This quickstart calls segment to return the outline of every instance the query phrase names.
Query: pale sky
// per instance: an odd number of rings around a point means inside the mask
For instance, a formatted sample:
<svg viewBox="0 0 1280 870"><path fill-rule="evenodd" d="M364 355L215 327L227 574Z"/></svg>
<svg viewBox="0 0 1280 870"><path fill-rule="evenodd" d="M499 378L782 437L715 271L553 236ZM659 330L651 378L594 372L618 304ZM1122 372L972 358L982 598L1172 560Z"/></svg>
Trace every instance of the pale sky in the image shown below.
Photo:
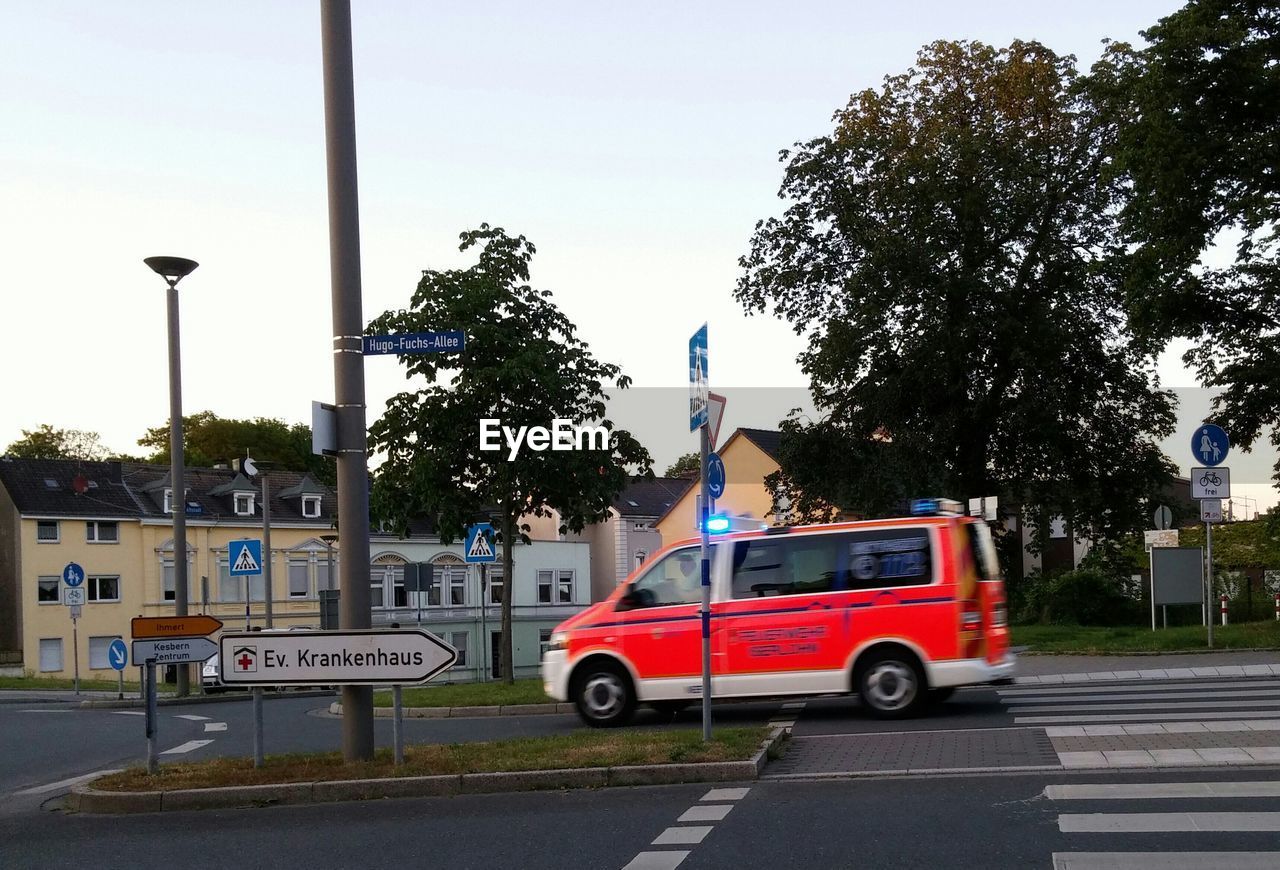
<svg viewBox="0 0 1280 870"><path fill-rule="evenodd" d="M422 269L462 265L456 236L486 220L537 244L533 283L549 289L599 357L622 365L640 387L684 386L688 337L704 320L710 323L712 388L804 387L794 356L802 345L784 322L745 316L731 295L755 220L779 212L777 150L830 130L830 117L854 93L908 67L920 46L937 38L1036 39L1090 64L1105 37L1127 40L1181 4L1173 1L861 2L441 3L355 0L353 17L365 319L406 304ZM132 452L142 431L168 418L163 284L140 260L158 254L190 257L202 264L181 286L184 409L309 422L310 401L333 399L319 2L28 2L7 3L0 47L0 228L6 243L0 267L6 329L0 359L5 375L0 447L41 423L99 431L109 448ZM392 356L367 359L370 420L404 381ZM649 445L660 466L695 444L677 416L667 443ZM731 407L726 426L776 426L774 408ZM1171 355L1162 369L1167 386L1195 385Z"/></svg>

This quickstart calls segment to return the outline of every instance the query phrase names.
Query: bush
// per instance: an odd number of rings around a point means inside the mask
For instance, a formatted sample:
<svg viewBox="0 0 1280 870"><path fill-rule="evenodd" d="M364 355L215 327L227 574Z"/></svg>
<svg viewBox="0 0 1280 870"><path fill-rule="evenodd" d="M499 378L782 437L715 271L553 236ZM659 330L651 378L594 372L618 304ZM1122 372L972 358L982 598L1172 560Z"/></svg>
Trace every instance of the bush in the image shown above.
<svg viewBox="0 0 1280 870"><path fill-rule="evenodd" d="M1141 622L1141 603L1123 593L1124 578L1110 574L1095 567L1082 567L1053 577L1030 578L1025 585L1025 603L1022 614L1023 621L1045 624L1100 626L1131 625Z"/></svg>

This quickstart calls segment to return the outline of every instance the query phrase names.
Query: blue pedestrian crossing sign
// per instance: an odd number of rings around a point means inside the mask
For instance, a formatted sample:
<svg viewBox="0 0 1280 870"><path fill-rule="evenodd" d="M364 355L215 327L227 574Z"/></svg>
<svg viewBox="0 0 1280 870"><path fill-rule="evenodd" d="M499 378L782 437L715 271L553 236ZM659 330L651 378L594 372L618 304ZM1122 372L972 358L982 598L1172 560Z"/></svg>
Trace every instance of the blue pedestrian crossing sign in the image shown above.
<svg viewBox="0 0 1280 870"><path fill-rule="evenodd" d="M108 650L108 659L112 668L118 671L122 671L126 667L128 659L128 650L126 645L122 639L116 638L110 644Z"/></svg>
<svg viewBox="0 0 1280 870"><path fill-rule="evenodd" d="M468 527L465 540L464 553L466 563L491 563L497 561L496 549L493 543L494 531L491 523L477 523Z"/></svg>
<svg viewBox="0 0 1280 870"><path fill-rule="evenodd" d="M1193 435L1191 445L1193 455L1199 464L1210 467L1217 466L1225 460L1229 450L1229 439L1226 432L1219 426L1212 424L1205 424L1198 427Z"/></svg>
<svg viewBox="0 0 1280 870"><path fill-rule="evenodd" d="M85 577L84 569L78 564L73 561L67 564L62 573L62 579L67 586L73 588L79 587L83 584Z"/></svg>
<svg viewBox="0 0 1280 870"><path fill-rule="evenodd" d="M262 544L260 539L245 539L230 542L229 547L230 569L229 576L254 576L262 574Z"/></svg>

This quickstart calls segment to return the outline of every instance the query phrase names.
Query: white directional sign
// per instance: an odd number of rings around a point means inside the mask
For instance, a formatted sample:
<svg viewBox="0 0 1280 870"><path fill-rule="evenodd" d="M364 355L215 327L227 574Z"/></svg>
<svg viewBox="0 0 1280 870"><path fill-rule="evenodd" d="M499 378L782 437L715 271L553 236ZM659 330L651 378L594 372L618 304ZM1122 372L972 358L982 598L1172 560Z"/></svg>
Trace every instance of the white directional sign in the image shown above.
<svg viewBox="0 0 1280 870"><path fill-rule="evenodd" d="M452 666L457 659L457 650L429 632L418 629L387 629L378 630L224 633L220 639L220 680L227 685L277 685L281 686L410 684L425 682Z"/></svg>
<svg viewBox="0 0 1280 870"><path fill-rule="evenodd" d="M86 591L83 586L77 587L62 586L62 603L67 606L73 607L85 604L86 598Z"/></svg>
<svg viewBox="0 0 1280 870"><path fill-rule="evenodd" d="M1206 500L1200 502L1201 506L1201 522L1223 522L1223 515L1221 502L1217 500Z"/></svg>
<svg viewBox="0 0 1280 870"><path fill-rule="evenodd" d="M132 644L132 657L135 663L141 664L153 659L157 664L168 664L201 662L218 653L218 646L212 640L202 637L187 637L183 638L169 638L153 640L135 640Z"/></svg>
<svg viewBox="0 0 1280 870"><path fill-rule="evenodd" d="M1177 547L1179 544L1179 530L1175 529L1166 530L1148 531L1144 532L1144 537L1145 549L1149 551L1154 547Z"/></svg>
<svg viewBox="0 0 1280 870"><path fill-rule="evenodd" d="M1197 500L1220 500L1230 498L1230 468L1220 466L1218 467L1191 467L1191 498Z"/></svg>

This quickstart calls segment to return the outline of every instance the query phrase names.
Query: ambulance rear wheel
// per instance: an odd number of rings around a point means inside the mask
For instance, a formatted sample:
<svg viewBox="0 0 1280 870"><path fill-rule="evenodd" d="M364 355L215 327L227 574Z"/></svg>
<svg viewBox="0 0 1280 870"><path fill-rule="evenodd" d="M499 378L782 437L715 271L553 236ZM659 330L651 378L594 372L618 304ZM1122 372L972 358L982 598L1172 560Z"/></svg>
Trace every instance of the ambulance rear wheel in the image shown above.
<svg viewBox="0 0 1280 870"><path fill-rule="evenodd" d="M916 715L927 698L927 686L921 667L914 657L905 651L892 648L870 654L858 667L856 678L858 695L863 706L872 716L882 719L900 719Z"/></svg>
<svg viewBox="0 0 1280 870"><path fill-rule="evenodd" d="M572 696L579 716L588 725L594 727L616 727L624 724L631 718L636 706L635 691L629 676L621 665L606 659L601 659L595 662L589 661L580 666L574 676Z"/></svg>

